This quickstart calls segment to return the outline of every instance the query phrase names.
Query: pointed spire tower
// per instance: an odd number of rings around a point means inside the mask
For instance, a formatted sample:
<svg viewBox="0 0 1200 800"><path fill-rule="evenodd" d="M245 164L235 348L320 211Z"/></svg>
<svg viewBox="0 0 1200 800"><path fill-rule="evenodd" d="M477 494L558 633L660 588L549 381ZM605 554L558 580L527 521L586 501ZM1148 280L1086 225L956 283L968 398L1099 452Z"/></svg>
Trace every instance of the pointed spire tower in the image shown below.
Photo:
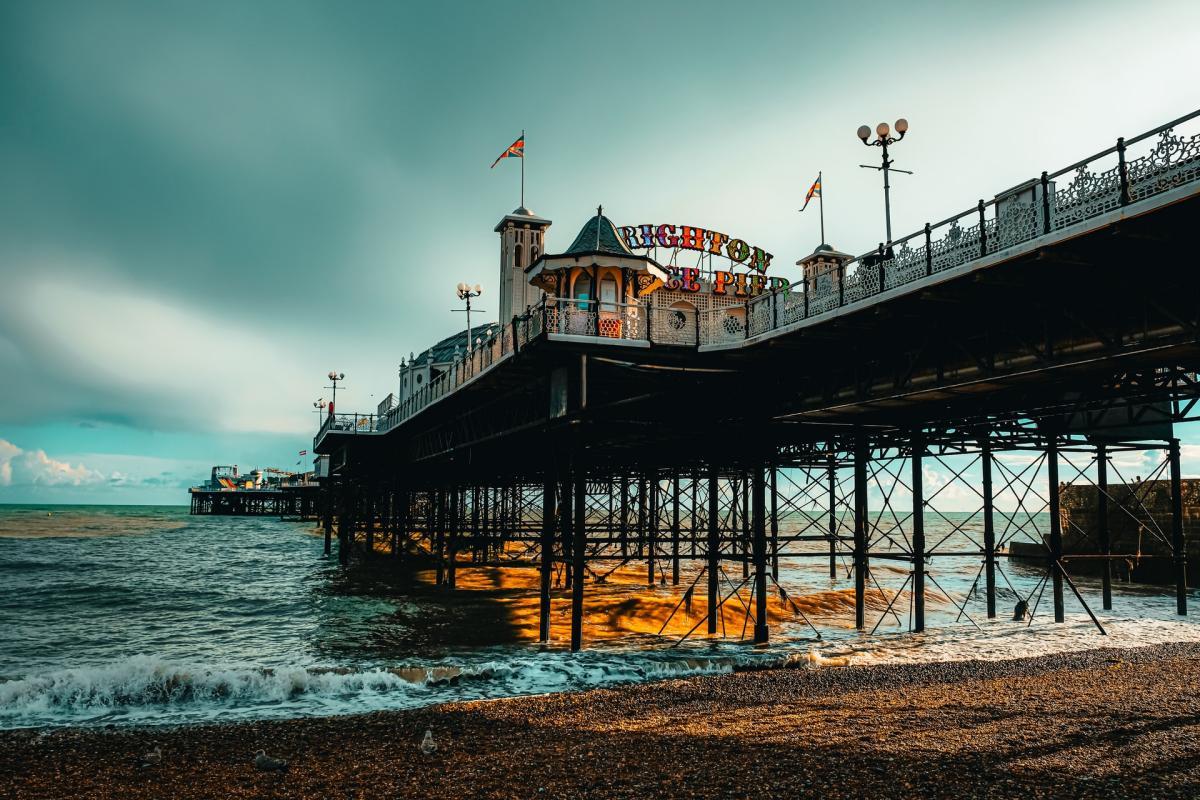
<svg viewBox="0 0 1200 800"><path fill-rule="evenodd" d="M513 317L524 313L527 308L540 302L544 292L527 281L526 270L544 251L544 237L552 221L537 216L522 205L503 218L494 229L501 237L499 321L502 325L511 321Z"/></svg>

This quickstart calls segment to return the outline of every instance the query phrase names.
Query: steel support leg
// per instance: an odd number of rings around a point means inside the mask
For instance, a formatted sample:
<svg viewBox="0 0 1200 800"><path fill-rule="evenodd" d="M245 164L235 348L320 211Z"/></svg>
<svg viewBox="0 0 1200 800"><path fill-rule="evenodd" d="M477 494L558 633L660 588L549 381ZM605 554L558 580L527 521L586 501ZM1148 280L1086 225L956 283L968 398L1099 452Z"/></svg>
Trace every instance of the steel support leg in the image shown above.
<svg viewBox="0 0 1200 800"><path fill-rule="evenodd" d="M584 591L586 533L585 529L586 517L586 470L577 464L574 471L574 538L572 552L574 580L572 587L571 638L571 651L576 652L582 647L582 626Z"/></svg>
<svg viewBox="0 0 1200 800"><path fill-rule="evenodd" d="M707 609L708 633L714 635L717 631L718 620L719 562L719 495L718 474L715 466L710 466L708 472L708 491L707 564Z"/></svg>
<svg viewBox="0 0 1200 800"><path fill-rule="evenodd" d="M1052 438L1046 452L1049 495L1050 527L1051 575L1052 581L1054 614L1055 622L1062 623L1065 619L1062 568L1063 547L1060 508L1060 493L1058 463L1058 450L1057 441Z"/></svg>
<svg viewBox="0 0 1200 800"><path fill-rule="evenodd" d="M543 487L543 513L540 548L539 626L539 642L548 642L550 637L550 595L553 567L553 547L556 519L556 484L552 478L547 478Z"/></svg>
<svg viewBox="0 0 1200 800"><path fill-rule="evenodd" d="M990 441L986 434L982 444L981 460L983 507L984 565L987 618L996 618L996 549L994 519L993 460Z"/></svg>
<svg viewBox="0 0 1200 800"><path fill-rule="evenodd" d="M836 457L832 452L829 457L828 472L828 513L827 530L829 541L829 576L832 581L838 577L837 564L837 499L836 495L837 479Z"/></svg>
<svg viewBox="0 0 1200 800"><path fill-rule="evenodd" d="M771 570L772 578L778 582L779 570L779 544L778 537L779 531L778 508L778 493L777 478L778 468L773 465L769 468L770 514L770 536Z"/></svg>
<svg viewBox="0 0 1200 800"><path fill-rule="evenodd" d="M865 598L866 584L869 566L867 554L867 464L869 453L866 441L860 434L856 442L854 465L854 554L855 602L855 627L860 630L865 629Z"/></svg>
<svg viewBox="0 0 1200 800"><path fill-rule="evenodd" d="M657 532L659 517L659 478L657 470L651 469L647 483L649 491L649 514L647 530L647 577L649 586L654 586L656 582L655 577L656 566L655 561Z"/></svg>
<svg viewBox="0 0 1200 800"><path fill-rule="evenodd" d="M925 628L925 542L924 519L923 474L923 459L925 444L920 432L914 432L912 439L911 479L912 483L912 500L913 598L913 631L922 632Z"/></svg>
<svg viewBox="0 0 1200 800"><path fill-rule="evenodd" d="M462 521L462 496L461 489L457 486L450 489L449 496L448 532L447 539L447 567L446 580L448 589L454 589L456 585L456 575L457 553L459 532Z"/></svg>
<svg viewBox="0 0 1200 800"><path fill-rule="evenodd" d="M574 565L572 556L573 550L573 512L574 490L573 475L568 467L568 474L562 481L561 499L563 508L560 514L561 526L561 546L564 574L564 584L565 588L571 588L573 584Z"/></svg>
<svg viewBox="0 0 1200 800"><path fill-rule="evenodd" d="M1169 442L1168 452L1171 488L1172 520L1172 547L1176 576L1176 589L1177 615L1187 616L1187 581L1186 552L1183 534L1183 506L1180 455L1180 444L1178 438L1171 438Z"/></svg>
<svg viewBox="0 0 1200 800"><path fill-rule="evenodd" d="M671 543L672 561L672 586L678 586L680 579L680 482L677 470L672 478L672 529L671 533L672 539Z"/></svg>
<svg viewBox="0 0 1200 800"><path fill-rule="evenodd" d="M769 628L767 622L767 563L766 552L767 548L766 531L766 483L763 467L756 467L752 472L752 545L754 565L755 595L755 617L754 640L755 644L765 644L769 638Z"/></svg>
<svg viewBox="0 0 1200 800"><path fill-rule="evenodd" d="M1101 567L1102 595L1102 606L1104 610L1112 610L1112 591L1111 578L1112 574L1111 553L1111 539L1109 519L1108 474L1108 457L1106 445L1100 444L1096 448L1097 482L1097 527L1098 539L1103 559Z"/></svg>

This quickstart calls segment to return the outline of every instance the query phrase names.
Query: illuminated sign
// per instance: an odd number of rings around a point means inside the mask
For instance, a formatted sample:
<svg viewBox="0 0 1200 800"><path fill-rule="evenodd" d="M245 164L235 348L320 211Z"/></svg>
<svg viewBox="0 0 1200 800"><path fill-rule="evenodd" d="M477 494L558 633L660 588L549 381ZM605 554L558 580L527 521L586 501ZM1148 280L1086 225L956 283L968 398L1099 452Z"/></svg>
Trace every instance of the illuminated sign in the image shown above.
<svg viewBox="0 0 1200 800"><path fill-rule="evenodd" d="M730 295L738 297L756 296L766 291L783 291L791 284L787 279L776 276L766 276L756 273L737 273L718 270L713 272L707 286L702 281L702 274L698 268L676 268L670 274L668 281L663 284L665 289L693 293L697 293L705 290L716 295Z"/></svg>
<svg viewBox="0 0 1200 800"><path fill-rule="evenodd" d="M629 249L676 248L705 252L727 258L733 262L743 264L760 273L766 272L773 256L761 248L748 245L746 241L715 231L692 226L667 224L645 224L637 226L623 226L618 229Z"/></svg>

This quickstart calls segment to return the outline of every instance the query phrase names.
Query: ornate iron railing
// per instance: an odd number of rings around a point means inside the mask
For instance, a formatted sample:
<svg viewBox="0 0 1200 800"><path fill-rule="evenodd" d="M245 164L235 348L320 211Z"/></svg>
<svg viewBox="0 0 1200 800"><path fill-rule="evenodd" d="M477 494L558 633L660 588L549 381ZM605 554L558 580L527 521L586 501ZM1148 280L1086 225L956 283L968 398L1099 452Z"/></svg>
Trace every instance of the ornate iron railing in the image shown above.
<svg viewBox="0 0 1200 800"><path fill-rule="evenodd" d="M736 319L723 320L717 311L701 328L702 344L722 344L753 337L869 299L881 293L993 255L1001 251L1072 226L1200 179L1200 110L1131 139L1119 139L1114 146L1064 168L1020 184L955 215L853 259L831 271L791 286L787 291L755 298L746 303L746 337L735 336ZM1190 130L1177 132L1185 124Z"/></svg>
<svg viewBox="0 0 1200 800"><path fill-rule="evenodd" d="M548 298L503 326L412 395L380 415L334 415L325 418L314 444L328 431L361 433L388 431L544 335L555 334L681 346L729 344L764 335L806 319L818 317L949 270L1155 196L1200 179L1200 132L1176 132L1182 126L1198 127L1199 110L1136 137L1118 140L1116 145L1055 172L1027 181L975 206L855 258L782 291L763 294L742 305L699 312L689 309L653 308L645 301L629 304Z"/></svg>

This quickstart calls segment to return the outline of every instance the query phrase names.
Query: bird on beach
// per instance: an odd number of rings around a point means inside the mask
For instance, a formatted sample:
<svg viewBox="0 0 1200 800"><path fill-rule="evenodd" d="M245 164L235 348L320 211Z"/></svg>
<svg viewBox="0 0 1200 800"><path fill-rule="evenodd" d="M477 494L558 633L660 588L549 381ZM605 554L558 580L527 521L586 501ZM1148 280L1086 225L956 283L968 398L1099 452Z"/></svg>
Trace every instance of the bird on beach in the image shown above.
<svg viewBox="0 0 1200 800"><path fill-rule="evenodd" d="M288 767L288 761L283 759L278 759L267 755L263 749L260 749L255 752L254 766L261 771L285 771Z"/></svg>
<svg viewBox="0 0 1200 800"><path fill-rule="evenodd" d="M155 742L153 749L141 755L138 766L144 768L158 766L162 760L162 752L159 743Z"/></svg>
<svg viewBox="0 0 1200 800"><path fill-rule="evenodd" d="M419 749L424 755L428 756L434 753L437 749L437 745L433 737L431 729L427 729L422 740L421 741L418 746Z"/></svg>

